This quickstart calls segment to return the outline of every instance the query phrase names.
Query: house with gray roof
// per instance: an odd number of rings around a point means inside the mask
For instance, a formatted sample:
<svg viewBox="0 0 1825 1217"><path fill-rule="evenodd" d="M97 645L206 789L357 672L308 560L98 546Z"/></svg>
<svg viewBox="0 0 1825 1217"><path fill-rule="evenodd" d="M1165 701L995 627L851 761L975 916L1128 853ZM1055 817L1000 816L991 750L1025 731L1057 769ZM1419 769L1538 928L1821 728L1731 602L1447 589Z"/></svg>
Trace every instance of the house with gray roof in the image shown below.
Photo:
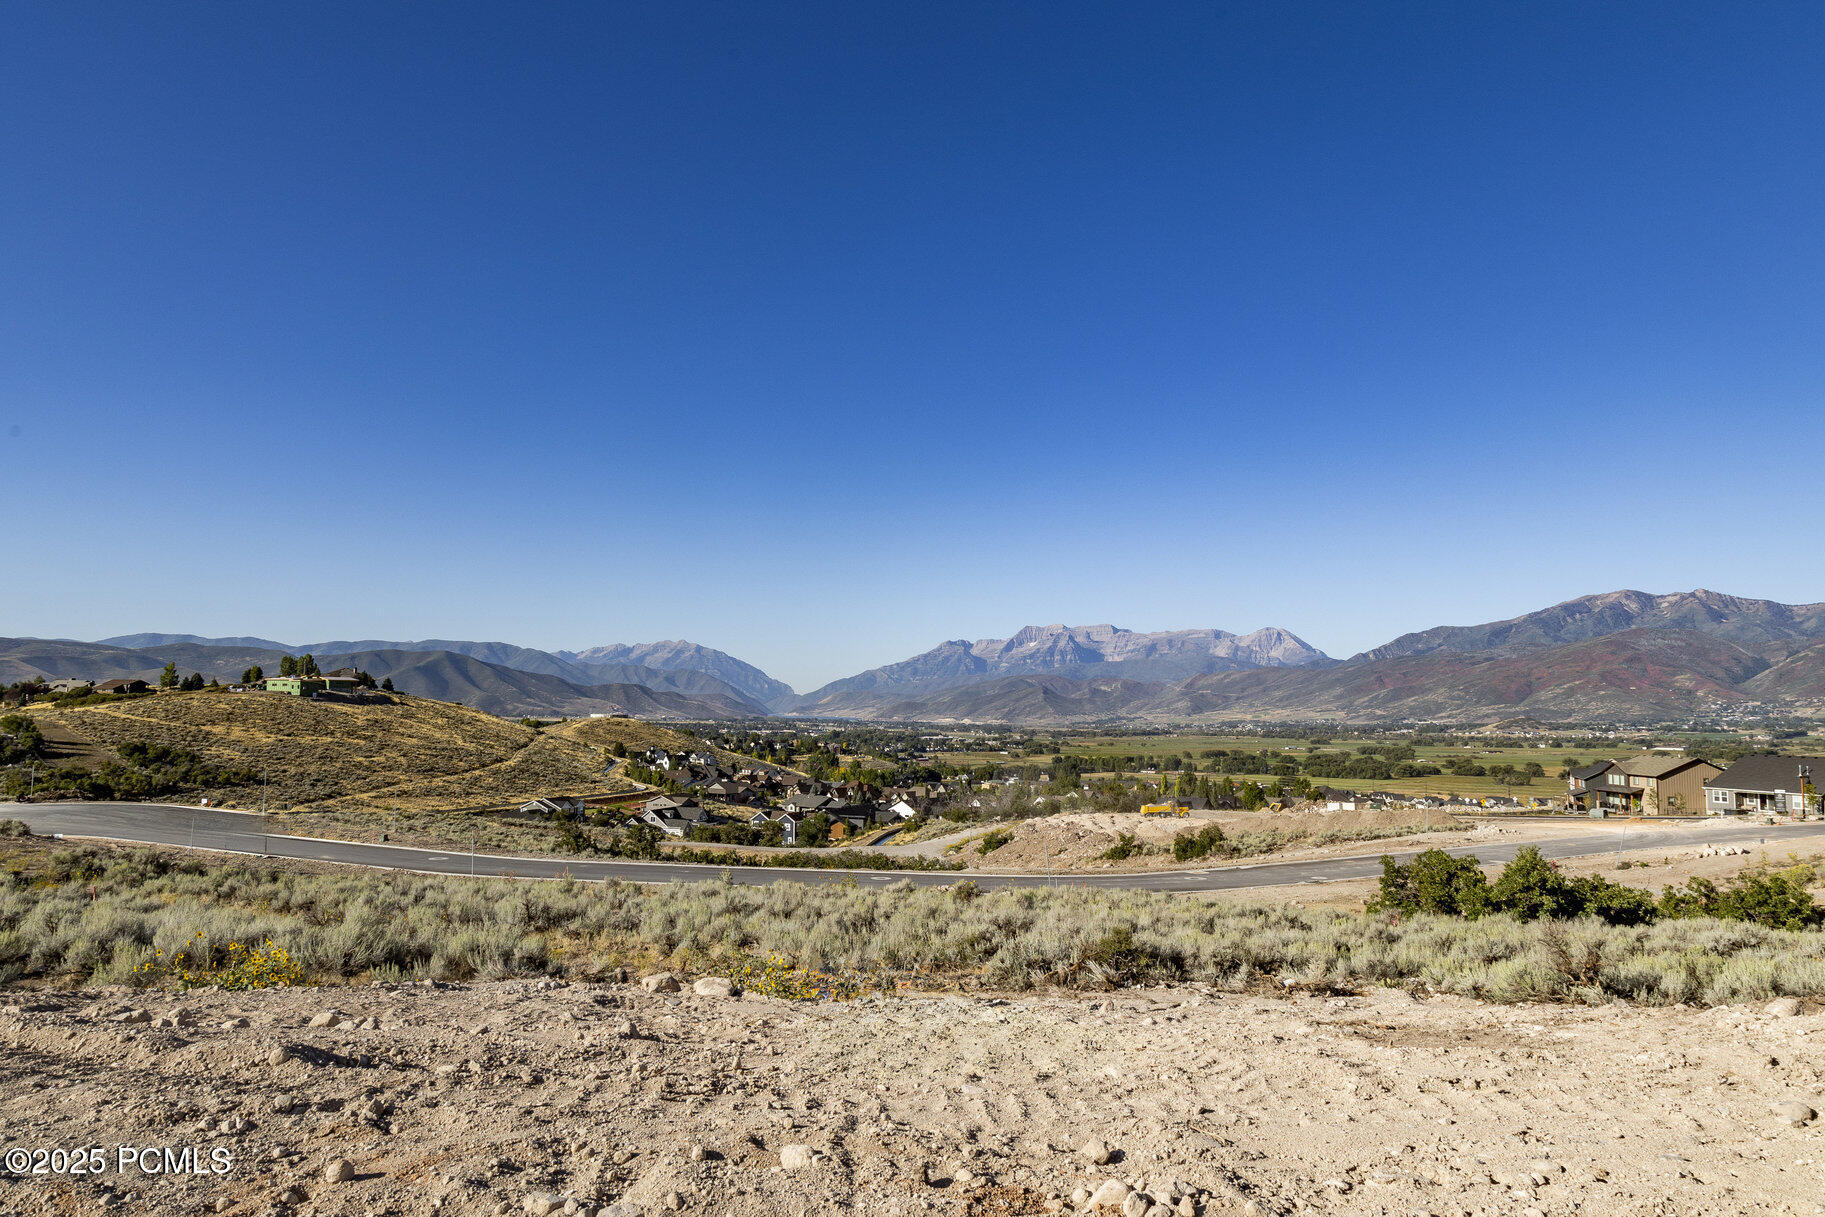
<svg viewBox="0 0 1825 1217"><path fill-rule="evenodd" d="M1812 793L1821 777L1825 777L1825 757L1761 754L1742 758L1705 783L1704 810L1709 814L1801 814L1817 804L1817 795Z"/></svg>
<svg viewBox="0 0 1825 1217"><path fill-rule="evenodd" d="M1717 766L1703 759L1679 754L1655 753L1617 760L1606 760L1572 771L1568 778L1567 801L1573 807L1588 810L1599 808L1633 814L1666 815L1695 814L1708 809L1705 783L1723 771Z"/></svg>

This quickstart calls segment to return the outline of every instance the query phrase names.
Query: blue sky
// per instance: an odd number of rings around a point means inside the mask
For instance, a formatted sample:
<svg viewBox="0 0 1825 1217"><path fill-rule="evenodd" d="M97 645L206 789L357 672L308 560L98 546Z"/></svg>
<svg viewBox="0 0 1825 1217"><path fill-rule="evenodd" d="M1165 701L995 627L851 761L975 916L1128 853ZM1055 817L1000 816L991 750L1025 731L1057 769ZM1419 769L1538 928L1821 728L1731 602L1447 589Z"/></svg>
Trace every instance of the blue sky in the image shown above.
<svg viewBox="0 0 1825 1217"><path fill-rule="evenodd" d="M803 688L957 637L1002 636L1026 623L1107 621L1137 629L1283 626L1342 656L1416 627L1491 619L1618 586L1823 599L1813 456L1825 438L1825 10L1816 5L487 5L93 5L9 4L0 55L0 450L11 494L5 633L89 637L146 629L277 636L486 637L550 648L681 636L734 652Z"/></svg>

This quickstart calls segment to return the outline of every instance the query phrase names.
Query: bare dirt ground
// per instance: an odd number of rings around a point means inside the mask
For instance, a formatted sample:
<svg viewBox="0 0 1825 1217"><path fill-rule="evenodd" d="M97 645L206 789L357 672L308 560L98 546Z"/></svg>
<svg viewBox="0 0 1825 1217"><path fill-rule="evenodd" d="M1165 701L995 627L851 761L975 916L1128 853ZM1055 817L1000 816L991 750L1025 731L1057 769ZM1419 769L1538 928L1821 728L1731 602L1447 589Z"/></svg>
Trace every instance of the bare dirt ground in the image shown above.
<svg viewBox="0 0 1825 1217"><path fill-rule="evenodd" d="M1408 849L1533 841L1592 831L1588 820L1494 822L1459 820L1440 812L1393 808L1355 811L1317 811L1194 813L1182 818L1111 813L1070 813L972 829L904 848L959 860L984 871L1099 870L1137 871L1182 868L1204 869L1226 861L1216 856L1176 863L1170 851L1174 837L1216 823L1233 843L1278 834L1285 840L1275 848L1228 860L1240 863L1363 856ZM983 837L992 827L1013 833L1013 840L984 856L969 841ZM1118 861L1103 858L1125 833L1147 850ZM1367 839L1325 841L1326 835L1362 833Z"/></svg>
<svg viewBox="0 0 1825 1217"><path fill-rule="evenodd" d="M101 1176L0 1175L0 1209L8 1213L491 1214L546 1211L724 1215L1121 1213L1578 1214L1818 1213L1825 1190L1825 1133L1803 1112L1825 1107L1825 1014L1768 1011L1495 1006L1380 989L1362 997L1221 995L1183 986L1104 995L888 996L841 1004L646 992L638 985L543 982L149 995L128 990L8 993L0 1017L0 1142L30 1150L101 1146ZM141 1148L192 1150L203 1169L169 1173Z"/></svg>

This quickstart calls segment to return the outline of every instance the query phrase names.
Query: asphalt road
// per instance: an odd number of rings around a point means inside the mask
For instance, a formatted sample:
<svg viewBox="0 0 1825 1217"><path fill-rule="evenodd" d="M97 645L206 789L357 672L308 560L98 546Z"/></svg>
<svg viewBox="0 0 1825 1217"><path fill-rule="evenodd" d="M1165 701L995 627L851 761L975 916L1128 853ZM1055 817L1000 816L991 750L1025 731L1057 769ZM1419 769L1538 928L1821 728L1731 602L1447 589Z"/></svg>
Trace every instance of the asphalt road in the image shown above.
<svg viewBox="0 0 1825 1217"><path fill-rule="evenodd" d="M35 832L325 862L434 874L652 882L694 881L716 877L726 868L693 864L507 856L263 834L260 815L161 804L68 802L36 804L0 804L0 817L24 820ZM1159 872L1075 874L1049 881L1046 875L831 870L772 867L733 868L743 882L834 882L853 877L862 882L886 884L905 879L921 884L948 884L967 877L983 888L1060 885L1093 888L1193 892L1373 878L1380 874L1379 855L1365 857L1239 865ZM1624 828L1617 824L1535 843L1547 858L1568 858L1642 847L1694 848L1703 843L1785 843L1802 839L1825 840L1825 823L1779 827L1716 820L1668 828ZM1485 863L1510 861L1526 841L1448 848L1450 854L1474 854ZM1417 850L1394 854L1399 861L1411 860Z"/></svg>

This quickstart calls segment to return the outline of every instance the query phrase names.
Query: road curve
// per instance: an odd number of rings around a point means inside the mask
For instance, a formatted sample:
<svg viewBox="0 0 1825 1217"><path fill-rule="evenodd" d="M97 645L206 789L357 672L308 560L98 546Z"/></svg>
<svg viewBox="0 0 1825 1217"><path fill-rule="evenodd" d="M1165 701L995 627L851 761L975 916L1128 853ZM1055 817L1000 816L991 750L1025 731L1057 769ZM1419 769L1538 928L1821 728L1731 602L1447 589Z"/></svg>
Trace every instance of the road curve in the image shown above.
<svg viewBox="0 0 1825 1217"><path fill-rule="evenodd" d="M907 880L924 885L950 884L967 877L982 888L1065 886L1178 893L1229 890L1370 878L1380 874L1379 855L1164 871L1079 873L1049 879L1043 874L1024 874L804 869L777 867L727 868L699 864L510 856L266 834L259 814L148 803L63 802L35 804L0 804L0 818L22 819L34 832L443 875L654 882L702 881L728 870L745 882L835 882L850 878L877 885ZM1779 826L1707 821L1671 829L1623 828L1619 825L1535 843L1547 858L1571 858L1663 843L1669 848L1690 848L1703 843L1766 843L1825 838L1825 823ZM1527 842L1493 843L1450 848L1446 852L1496 864L1510 860ZM1418 850L1393 854L1400 861L1410 860Z"/></svg>

